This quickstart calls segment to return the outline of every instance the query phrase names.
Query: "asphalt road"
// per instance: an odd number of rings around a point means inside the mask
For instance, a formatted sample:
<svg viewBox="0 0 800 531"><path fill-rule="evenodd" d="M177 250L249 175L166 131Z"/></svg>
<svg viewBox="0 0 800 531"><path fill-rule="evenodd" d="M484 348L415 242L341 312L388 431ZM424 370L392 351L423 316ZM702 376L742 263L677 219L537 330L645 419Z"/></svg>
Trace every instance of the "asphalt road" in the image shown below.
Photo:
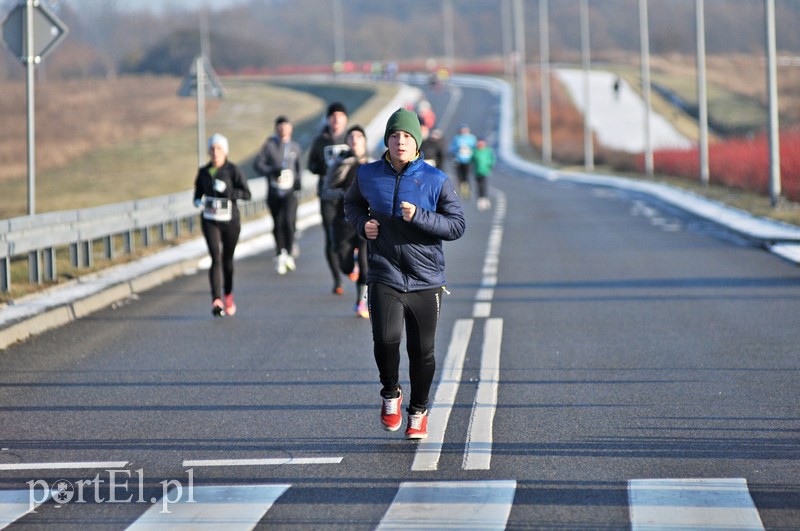
<svg viewBox="0 0 800 531"><path fill-rule="evenodd" d="M380 429L378 385L368 322L353 315L354 287L335 297L322 256L322 234L318 224L302 232L297 271L282 277L274 272L271 253L244 259L236 263L237 316L212 319L205 271L184 277L0 352L0 520L15 521L9 528L120 529L145 523L233 528L235 524L273 529L433 528L434 517L472 529L637 529L643 512L655 519L686 515L682 529L697 529L687 508L700 510L702 525L756 517L768 529L800 528L800 384L800 325L800 269L708 222L642 195L615 189L533 179L501 165L492 177L492 210L478 212L473 198L465 199L468 229L463 239L446 245L448 284L437 340L438 367L429 442L416 443ZM477 89L429 94L449 137L461 121L482 135L496 125L495 98ZM60 480L65 489L60 504L45 491ZM639 497L654 490L665 496L655 501ZM13 507L34 510L12 518ZM663 487L640 480L672 480Z"/></svg>

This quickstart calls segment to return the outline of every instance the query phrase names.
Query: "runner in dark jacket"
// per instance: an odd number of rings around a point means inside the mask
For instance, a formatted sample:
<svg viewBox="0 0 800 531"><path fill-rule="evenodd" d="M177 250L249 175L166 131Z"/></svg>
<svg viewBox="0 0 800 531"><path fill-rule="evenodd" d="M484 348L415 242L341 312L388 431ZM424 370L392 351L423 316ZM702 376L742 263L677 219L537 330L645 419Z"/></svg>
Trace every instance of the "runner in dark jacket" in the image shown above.
<svg viewBox="0 0 800 531"><path fill-rule="evenodd" d="M283 275L296 269L293 253L295 246L295 229L298 204L297 194L301 189L302 166L301 161L301 148L298 143L292 140L293 126L290 120L285 116L278 116L275 121L275 134L271 135L263 144L252 165L255 171L266 178L268 185L267 205L273 218L273 234L275 241L275 263L278 274Z"/></svg>
<svg viewBox="0 0 800 531"><path fill-rule="evenodd" d="M422 135L416 113L399 108L388 120L384 140L389 149L379 161L360 166L353 183L345 196L345 214L361 236L367 239L369 271L367 278L369 308L374 346L374 356L380 373L382 403L381 420L385 430L397 431L402 423L401 407L403 396L399 383L400 343L405 328L411 387L406 438L419 439L427 437L427 406L435 368L434 345L442 292L446 283L443 242L460 238L465 230L465 219L452 182L442 171L426 163L419 151Z"/></svg>
<svg viewBox="0 0 800 531"><path fill-rule="evenodd" d="M343 202L344 195L351 185L359 166L369 162L365 130L360 125L354 125L348 129L346 140L349 147L329 169L320 192L320 197L336 203L337 212L331 228L334 245L342 272L347 275L356 283L357 293L354 310L358 317L369 318L367 303L367 287L366 280L368 270L366 240L359 235L345 217Z"/></svg>
<svg viewBox="0 0 800 531"><path fill-rule="evenodd" d="M309 152L309 157L307 166L310 172L318 175L318 183L317 190L319 195L328 167L336 160L339 153L347 149L345 139L348 117L345 106L339 102L329 104L326 115L327 124L313 142ZM340 266L331 236L332 224L336 214L337 203L324 199L320 195L320 210L325 240L325 255L333 280L333 293L341 296L344 292L341 280Z"/></svg>

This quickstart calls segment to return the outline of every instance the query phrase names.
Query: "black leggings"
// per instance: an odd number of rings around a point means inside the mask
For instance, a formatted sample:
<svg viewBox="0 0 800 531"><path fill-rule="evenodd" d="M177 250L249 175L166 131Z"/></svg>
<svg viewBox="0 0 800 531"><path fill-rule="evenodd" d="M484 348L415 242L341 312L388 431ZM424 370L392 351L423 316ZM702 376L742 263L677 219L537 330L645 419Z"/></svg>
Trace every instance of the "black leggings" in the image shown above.
<svg viewBox="0 0 800 531"><path fill-rule="evenodd" d="M233 290L233 259L241 228L239 217L235 215L230 222L218 222L202 219L202 231L206 241L212 262L209 271L209 280L211 289L212 299L219 299L222 295L222 285L224 280L224 294L230 294Z"/></svg>
<svg viewBox="0 0 800 531"><path fill-rule="evenodd" d="M273 234L276 246L276 251L279 255L283 250L290 254L293 249L298 202L292 190L282 196L276 191L270 189L267 200L267 204L273 218Z"/></svg>
<svg viewBox="0 0 800 531"><path fill-rule="evenodd" d="M333 239L333 224L337 214L338 204L336 201L324 200L320 200L320 210L325 240L325 257L334 282L334 287L338 287L342 285L341 279L339 259L336 249L335 242Z"/></svg>
<svg viewBox="0 0 800 531"><path fill-rule="evenodd" d="M478 189L478 198L485 198L487 194L487 176L475 174L475 178Z"/></svg>
<svg viewBox="0 0 800 531"><path fill-rule="evenodd" d="M465 183L469 186L469 179L471 164L469 163L456 163L456 168L457 176L459 184Z"/></svg>
<svg viewBox="0 0 800 531"><path fill-rule="evenodd" d="M438 322L441 300L441 288L405 293L379 283L372 283L369 287L369 305L374 346L374 355L383 389L381 395L389 398L395 393L399 382L400 347L404 323L405 324L411 392L407 411L412 414L424 411L427 407L436 365L434 353L435 336Z"/></svg>
<svg viewBox="0 0 800 531"><path fill-rule="evenodd" d="M346 220L342 210L334 220L332 224L332 233L333 244L338 258L337 259L342 273L348 275L354 270L356 263L354 259L355 250L359 252L357 262L359 269L359 273L356 283L359 287L366 286L366 280L368 271L367 248L366 240L360 237L352 225ZM358 303L363 295L360 289L356 289L356 303Z"/></svg>

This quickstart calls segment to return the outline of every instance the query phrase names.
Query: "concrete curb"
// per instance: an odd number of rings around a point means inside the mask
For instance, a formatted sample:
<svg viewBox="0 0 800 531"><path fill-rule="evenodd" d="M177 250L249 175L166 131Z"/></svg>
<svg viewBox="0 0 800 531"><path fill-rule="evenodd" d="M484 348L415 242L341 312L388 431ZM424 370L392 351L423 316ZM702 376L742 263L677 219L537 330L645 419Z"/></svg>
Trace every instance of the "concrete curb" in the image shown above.
<svg viewBox="0 0 800 531"><path fill-rule="evenodd" d="M64 325L138 294L183 275L197 270L198 258L193 258L152 271L141 276L109 287L89 295L64 304L55 306L20 320L0 329L0 350L4 350L9 346L33 336Z"/></svg>

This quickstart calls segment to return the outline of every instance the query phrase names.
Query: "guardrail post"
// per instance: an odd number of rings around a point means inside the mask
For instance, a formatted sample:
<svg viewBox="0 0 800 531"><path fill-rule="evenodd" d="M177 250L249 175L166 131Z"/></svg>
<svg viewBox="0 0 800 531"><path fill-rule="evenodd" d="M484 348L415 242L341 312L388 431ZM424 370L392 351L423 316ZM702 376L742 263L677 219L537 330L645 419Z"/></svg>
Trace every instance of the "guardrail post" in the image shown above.
<svg viewBox="0 0 800 531"><path fill-rule="evenodd" d="M93 266L94 253L93 252L93 242L90 240L88 240L80 243L82 250L83 267L88 268Z"/></svg>
<svg viewBox="0 0 800 531"><path fill-rule="evenodd" d="M158 226L159 237L161 242L167 241L166 240L166 228L165 223L160 223Z"/></svg>
<svg viewBox="0 0 800 531"><path fill-rule="evenodd" d="M142 245L145 247L149 247L151 244L150 231L150 227L144 227L141 229Z"/></svg>
<svg viewBox="0 0 800 531"><path fill-rule="evenodd" d="M110 235L103 237L104 249L104 254L105 258L109 260L113 259L115 253L114 246L113 235Z"/></svg>
<svg viewBox="0 0 800 531"><path fill-rule="evenodd" d="M51 247L43 250L44 272L44 279L50 281L54 281L57 277L56 256L56 252L55 248Z"/></svg>
<svg viewBox="0 0 800 531"><path fill-rule="evenodd" d="M123 244L124 252L128 255L134 254L133 253L135 246L133 231L126 231L123 235Z"/></svg>
<svg viewBox="0 0 800 531"><path fill-rule="evenodd" d="M173 238L176 238L180 237L181 233L181 221L180 219L176 219L173 223Z"/></svg>
<svg viewBox="0 0 800 531"><path fill-rule="evenodd" d="M91 266L93 261L92 252L92 241L77 242L70 244L70 260L73 267L78 268L87 268Z"/></svg>
<svg viewBox="0 0 800 531"><path fill-rule="evenodd" d="M0 262L0 290L4 293L8 293L10 289L11 280L10 275L10 257L4 257Z"/></svg>
<svg viewBox="0 0 800 531"><path fill-rule="evenodd" d="M42 284L42 272L41 255L40 251L36 250L28 253L29 281L32 284Z"/></svg>
<svg viewBox="0 0 800 531"><path fill-rule="evenodd" d="M69 244L70 259L70 263L73 268L80 268L80 243L74 242Z"/></svg>

